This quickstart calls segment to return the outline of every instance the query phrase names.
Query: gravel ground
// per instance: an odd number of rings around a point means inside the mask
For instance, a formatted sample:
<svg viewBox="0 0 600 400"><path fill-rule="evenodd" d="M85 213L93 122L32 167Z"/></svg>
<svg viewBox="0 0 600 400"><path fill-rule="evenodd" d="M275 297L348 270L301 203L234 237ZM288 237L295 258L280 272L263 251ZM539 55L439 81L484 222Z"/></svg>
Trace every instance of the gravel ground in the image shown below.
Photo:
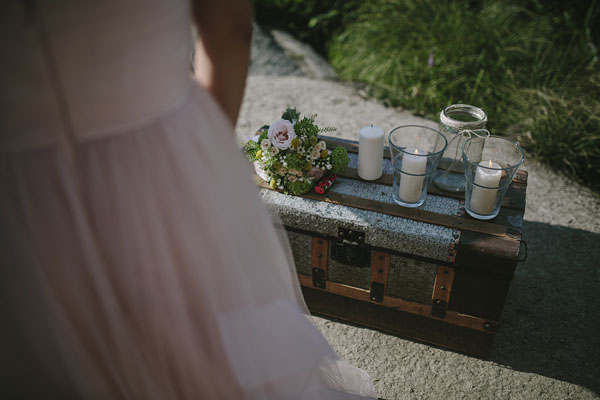
<svg viewBox="0 0 600 400"><path fill-rule="evenodd" d="M489 360L482 360L360 327L314 316L315 323L341 356L369 373L374 378L379 397L390 399L596 399L600 390L600 303L599 299L600 279L600 200L598 196L533 160L527 160L529 178L523 237L528 244L528 259L518 267L507 298L501 329L498 334ZM414 122L436 126L436 122L424 120L404 110L386 107L365 97L358 88L336 81L334 71L305 45L280 32L265 32L256 27L251 68L241 115L236 130L240 140L253 134L255 129L278 118L286 106L297 106L304 114L318 113L317 124L338 127L337 136L356 140L360 127L373 123L388 131L395 126Z"/></svg>

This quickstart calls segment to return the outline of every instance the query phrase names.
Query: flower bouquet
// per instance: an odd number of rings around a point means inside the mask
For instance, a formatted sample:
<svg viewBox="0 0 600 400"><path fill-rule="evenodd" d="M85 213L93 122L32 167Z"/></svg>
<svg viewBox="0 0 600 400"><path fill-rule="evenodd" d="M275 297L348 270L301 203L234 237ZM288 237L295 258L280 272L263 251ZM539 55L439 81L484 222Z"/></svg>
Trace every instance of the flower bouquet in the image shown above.
<svg viewBox="0 0 600 400"><path fill-rule="evenodd" d="M256 136L249 140L244 146L244 152L249 161L253 162L256 171L260 178L267 182L271 188L282 190L286 193L296 195L307 193L322 176L331 173L336 174L342 172L347 166L349 161L346 149L340 146L328 148L326 142L318 139L318 133L335 131L335 128L319 128L314 122L316 115L300 119L300 113L295 109L287 108L280 119L268 126L264 126L258 131Z"/></svg>

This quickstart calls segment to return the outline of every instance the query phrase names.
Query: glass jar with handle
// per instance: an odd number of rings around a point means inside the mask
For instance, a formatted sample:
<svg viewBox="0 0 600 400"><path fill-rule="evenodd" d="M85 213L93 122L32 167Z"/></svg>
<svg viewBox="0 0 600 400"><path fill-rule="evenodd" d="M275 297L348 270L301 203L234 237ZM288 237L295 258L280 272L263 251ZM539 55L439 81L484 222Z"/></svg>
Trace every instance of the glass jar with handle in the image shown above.
<svg viewBox="0 0 600 400"><path fill-rule="evenodd" d="M472 105L462 104L454 104L444 108L440 114L439 131L444 135L447 140L448 144L439 164L439 168L433 177L433 181L440 189L451 192L463 192L465 189L465 184L464 169L462 159L462 147L467 138L474 136L486 136L490 133L484 130L487 120L487 114L481 109Z"/></svg>

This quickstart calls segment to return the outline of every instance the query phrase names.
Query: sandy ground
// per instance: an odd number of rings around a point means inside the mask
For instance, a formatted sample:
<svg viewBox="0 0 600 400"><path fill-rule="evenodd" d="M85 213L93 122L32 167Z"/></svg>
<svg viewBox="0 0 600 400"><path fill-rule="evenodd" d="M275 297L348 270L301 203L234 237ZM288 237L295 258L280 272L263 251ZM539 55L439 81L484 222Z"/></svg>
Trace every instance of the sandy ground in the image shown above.
<svg viewBox="0 0 600 400"><path fill-rule="evenodd" d="M529 179L523 238L528 243L528 259L518 267L507 298L501 329L497 335L490 359L482 360L360 327L314 316L315 323L341 356L366 371L373 377L379 397L386 399L596 399L600 391L600 222L600 198L532 159L526 161ZM251 135L259 127L278 119L286 106L296 106L305 114L317 113L319 126L335 126L339 137L356 139L360 127L373 123L388 131L394 126L415 122L436 126L436 122L421 119L404 110L385 107L377 101L366 99L356 87L336 81L334 71L305 45L280 32L264 32L256 28L251 68L241 115L236 131L240 140Z"/></svg>

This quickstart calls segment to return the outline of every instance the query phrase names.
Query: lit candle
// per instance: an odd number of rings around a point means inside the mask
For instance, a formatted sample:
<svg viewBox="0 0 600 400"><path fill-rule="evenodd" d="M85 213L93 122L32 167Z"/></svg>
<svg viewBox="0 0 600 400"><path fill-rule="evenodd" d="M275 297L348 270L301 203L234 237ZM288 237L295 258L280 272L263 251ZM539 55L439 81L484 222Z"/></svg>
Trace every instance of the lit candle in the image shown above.
<svg viewBox="0 0 600 400"><path fill-rule="evenodd" d="M495 168L501 168L497 163L493 163L490 158L489 162L482 161L477 168L474 180L475 185L473 187L470 204L470 210L477 214L484 215L492 214L497 195L497 193L502 171L499 169L489 169L484 167Z"/></svg>
<svg viewBox="0 0 600 400"><path fill-rule="evenodd" d="M383 154L383 147L384 131L380 128L372 125L360 128L359 141L358 170L359 177L365 180L374 180L378 179L382 176Z"/></svg>
<svg viewBox="0 0 600 400"><path fill-rule="evenodd" d="M418 202L421 196L423 184L425 176L423 175L426 171L427 161L426 152L415 148L416 149L406 149L407 152L412 154L403 154L399 190L399 198L406 203L414 203Z"/></svg>

